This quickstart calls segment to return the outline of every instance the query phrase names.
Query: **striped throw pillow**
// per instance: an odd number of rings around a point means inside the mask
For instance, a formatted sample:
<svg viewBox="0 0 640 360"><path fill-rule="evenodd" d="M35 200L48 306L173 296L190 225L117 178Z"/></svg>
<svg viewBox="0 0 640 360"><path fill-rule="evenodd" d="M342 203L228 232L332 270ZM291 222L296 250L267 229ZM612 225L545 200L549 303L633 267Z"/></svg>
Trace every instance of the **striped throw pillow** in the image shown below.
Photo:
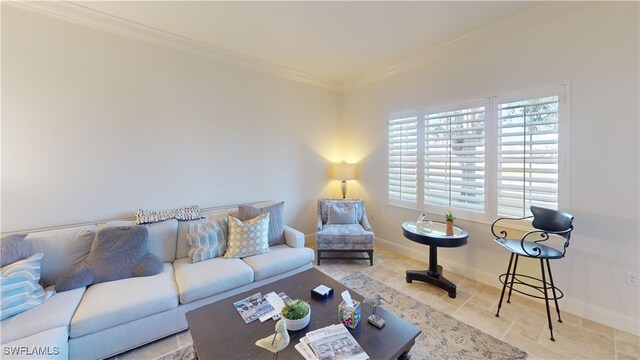
<svg viewBox="0 0 640 360"><path fill-rule="evenodd" d="M226 218L222 217L207 224L190 224L187 235L187 242L189 246L188 256L192 264L224 255L226 250L227 236L227 227Z"/></svg>
<svg viewBox="0 0 640 360"><path fill-rule="evenodd" d="M244 222L232 216L228 217L229 232L228 237L227 251L224 256L226 258L240 258L265 253L269 251L268 234L270 213L266 213L257 217Z"/></svg>
<svg viewBox="0 0 640 360"><path fill-rule="evenodd" d="M41 271L41 262L43 257L43 253L36 253L30 257L5 266L0 269L1 310L0 321L18 314L38 305L55 293L52 291L45 292L39 282Z"/></svg>

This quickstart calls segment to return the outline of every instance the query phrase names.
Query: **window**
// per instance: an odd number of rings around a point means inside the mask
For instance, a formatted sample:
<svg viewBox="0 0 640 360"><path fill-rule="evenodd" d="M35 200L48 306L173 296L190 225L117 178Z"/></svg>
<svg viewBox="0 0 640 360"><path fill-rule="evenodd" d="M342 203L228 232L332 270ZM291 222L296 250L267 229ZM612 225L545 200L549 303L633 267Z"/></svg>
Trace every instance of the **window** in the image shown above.
<svg viewBox="0 0 640 360"><path fill-rule="evenodd" d="M457 209L484 212L485 208L484 176L485 156L485 106L463 108L450 111L425 114L424 119L424 202L427 208L433 205L442 206L446 209L453 208Z"/></svg>
<svg viewBox="0 0 640 360"><path fill-rule="evenodd" d="M528 207L532 205L555 209L558 207L559 113L559 95L541 97L527 98L523 100L499 101L497 107L498 142L497 153L498 157L497 172L497 215L522 217L531 215Z"/></svg>
<svg viewBox="0 0 640 360"><path fill-rule="evenodd" d="M388 190L389 200L401 204L416 205L417 201L417 116L404 116L390 119L388 126L389 141L388 146Z"/></svg>
<svg viewBox="0 0 640 360"><path fill-rule="evenodd" d="M452 210L459 217L488 221L498 216L528 216L530 205L556 209L567 199L567 192L563 188L568 173L567 164L562 160L568 158L568 134L569 120L566 84L442 107L422 109L413 113L389 117L388 147L388 197L389 203L437 213Z"/></svg>

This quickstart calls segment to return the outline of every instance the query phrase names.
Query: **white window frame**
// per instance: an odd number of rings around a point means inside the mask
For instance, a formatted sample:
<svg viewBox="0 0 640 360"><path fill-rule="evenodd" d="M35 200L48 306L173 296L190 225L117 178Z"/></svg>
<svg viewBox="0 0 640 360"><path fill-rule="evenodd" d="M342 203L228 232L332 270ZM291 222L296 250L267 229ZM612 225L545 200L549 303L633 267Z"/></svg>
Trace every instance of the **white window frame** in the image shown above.
<svg viewBox="0 0 640 360"><path fill-rule="evenodd" d="M429 106L409 112L390 114L388 120L404 116L417 116L417 202L395 201L389 198L389 138L387 121L387 151L386 156L387 188L387 205L395 206L430 213L438 216L451 209L441 206L426 205L424 201L424 156L425 152L424 143L424 119L427 114L484 106L486 111L485 121L485 190L484 213L454 208L450 210L459 218L485 223L490 223L497 217L498 185L497 167L498 161L498 104L506 102L558 95L558 127L558 210L566 209L571 207L570 198L570 172L571 100L571 86L570 81L566 81L521 91L516 91L473 100L456 102L445 105Z"/></svg>

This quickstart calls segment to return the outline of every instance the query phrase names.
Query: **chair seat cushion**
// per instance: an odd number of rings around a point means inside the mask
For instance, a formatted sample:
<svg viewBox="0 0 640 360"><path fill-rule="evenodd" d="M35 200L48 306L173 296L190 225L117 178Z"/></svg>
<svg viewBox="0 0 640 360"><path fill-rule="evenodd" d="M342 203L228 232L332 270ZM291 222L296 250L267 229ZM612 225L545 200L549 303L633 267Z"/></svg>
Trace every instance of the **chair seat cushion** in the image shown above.
<svg viewBox="0 0 640 360"><path fill-rule="evenodd" d="M523 243L526 253L523 249L521 240L506 239L498 238L494 241L513 253L522 256L535 258L552 259L557 259L565 257L562 252L556 249L540 243L535 243L526 241ZM539 247L539 251L533 249Z"/></svg>
<svg viewBox="0 0 640 360"><path fill-rule="evenodd" d="M178 307L178 292L174 278L173 266L169 263L163 263L163 270L159 275L129 278L96 284L89 286L71 322L70 337L74 338L89 334L172 309Z"/></svg>
<svg viewBox="0 0 640 360"><path fill-rule="evenodd" d="M373 249L374 233L366 230L360 224L338 225L331 224L323 226L322 230L316 233L317 247L320 250L350 250L369 250Z"/></svg>
<svg viewBox="0 0 640 360"><path fill-rule="evenodd" d="M243 259L254 271L255 281L257 281L287 272L293 270L314 261L314 251L309 248L292 248L286 245L277 245L271 247L268 253L251 256Z"/></svg>
<svg viewBox="0 0 640 360"><path fill-rule="evenodd" d="M175 280L179 290L180 303L185 304L245 285L252 283L254 280L254 273L251 267L240 259L227 259L220 257L196 263L190 263L189 258L183 258L179 259L174 262L175 272Z"/></svg>
<svg viewBox="0 0 640 360"><path fill-rule="evenodd" d="M85 292L85 287L69 291L55 294L40 304L24 312L2 321L1 324L1 343L9 342L55 328L68 328L72 318ZM54 290L52 286L44 290ZM66 331L65 333L65 342L66 340Z"/></svg>

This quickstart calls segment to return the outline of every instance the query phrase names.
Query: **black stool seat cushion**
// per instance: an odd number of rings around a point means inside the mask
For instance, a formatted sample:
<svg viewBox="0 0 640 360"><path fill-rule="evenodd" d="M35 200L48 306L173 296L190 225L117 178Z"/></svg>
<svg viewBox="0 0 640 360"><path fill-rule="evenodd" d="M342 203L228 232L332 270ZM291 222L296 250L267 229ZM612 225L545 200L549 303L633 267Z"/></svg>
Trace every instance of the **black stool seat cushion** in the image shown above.
<svg viewBox="0 0 640 360"><path fill-rule="evenodd" d="M526 241L522 242L519 240L496 238L495 241L497 243L513 253L521 256L545 259L559 259L564 257L564 255L561 251L543 244L530 242ZM523 244L526 251L523 250ZM538 248L539 250L534 250L534 248Z"/></svg>

